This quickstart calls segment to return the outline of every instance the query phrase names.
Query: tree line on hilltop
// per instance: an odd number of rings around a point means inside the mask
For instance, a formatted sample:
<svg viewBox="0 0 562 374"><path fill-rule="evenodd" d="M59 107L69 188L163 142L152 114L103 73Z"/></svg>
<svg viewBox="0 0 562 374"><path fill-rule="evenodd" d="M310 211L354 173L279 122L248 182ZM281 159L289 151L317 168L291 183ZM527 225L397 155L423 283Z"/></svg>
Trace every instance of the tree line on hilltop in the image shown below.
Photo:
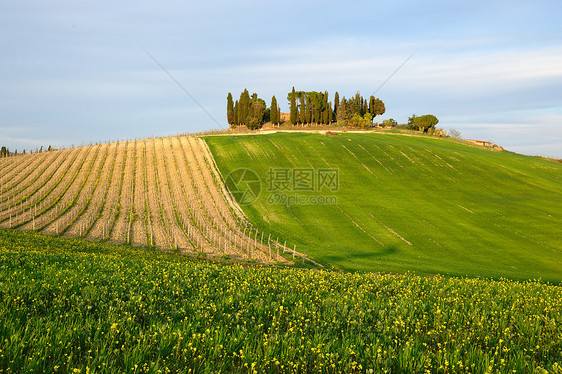
<svg viewBox="0 0 562 374"><path fill-rule="evenodd" d="M8 147L4 146L3 145L0 149L0 158L10 157L12 156L16 156L19 154L17 149L13 152L10 151ZM32 149L28 152L31 154L36 153L40 153L44 152L43 146L39 147L41 148L36 148L34 153ZM51 151L56 149L48 145L47 151ZM26 154L26 150L24 149L21 154Z"/></svg>
<svg viewBox="0 0 562 374"><path fill-rule="evenodd" d="M310 91L295 91L294 87L287 97L290 109L289 122L294 125L305 124L327 125L337 122L344 125L367 127L373 125L373 119L385 113L386 109L383 101L371 95L368 101L361 96L359 92L349 99L339 97L339 92L335 93L333 102L329 100L329 95L327 91L322 92ZM227 120L231 128L244 125L252 130L261 128L264 123L269 122L276 125L286 121L281 121L281 111L275 96L272 97L269 109L264 101L255 92L251 96L246 88L240 95L239 99L234 102L232 94L228 92L227 99Z"/></svg>

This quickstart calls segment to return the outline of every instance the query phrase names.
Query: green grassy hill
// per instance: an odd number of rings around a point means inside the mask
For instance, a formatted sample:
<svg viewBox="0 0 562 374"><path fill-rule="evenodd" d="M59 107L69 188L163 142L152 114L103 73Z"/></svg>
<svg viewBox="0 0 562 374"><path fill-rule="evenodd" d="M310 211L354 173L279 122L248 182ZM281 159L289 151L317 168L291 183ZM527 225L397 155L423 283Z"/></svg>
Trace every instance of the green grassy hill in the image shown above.
<svg viewBox="0 0 562 374"><path fill-rule="evenodd" d="M227 177L234 169L247 168L255 172L262 184L258 199L241 207L254 224L279 236L322 263L350 271L413 272L420 274L439 274L513 278L518 279L540 278L556 282L562 282L562 165L542 159L505 152L496 152L443 139L400 135L344 133L334 136L305 133L279 133L270 135L216 136L205 138L231 191L252 188L252 182ZM328 175L322 169L339 170L338 190L331 189L332 185L319 186L317 178ZM317 179L312 191L308 191L307 177L311 173ZM249 196L234 194L240 202ZM291 205L289 200L298 198L302 200Z"/></svg>

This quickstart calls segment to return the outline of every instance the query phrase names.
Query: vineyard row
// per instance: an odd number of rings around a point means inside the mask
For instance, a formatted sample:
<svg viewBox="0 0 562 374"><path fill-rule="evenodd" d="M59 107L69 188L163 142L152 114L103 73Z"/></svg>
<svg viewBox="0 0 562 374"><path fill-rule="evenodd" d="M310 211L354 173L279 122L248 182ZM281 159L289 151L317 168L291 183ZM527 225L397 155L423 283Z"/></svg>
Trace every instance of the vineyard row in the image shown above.
<svg viewBox="0 0 562 374"><path fill-rule="evenodd" d="M305 260L305 256L270 234L258 231L245 218L224 186L211 154L203 140L194 135L100 144L0 159L0 227L82 238L93 241L101 240L156 248L212 257L227 257L239 260L251 259L262 263L289 262L282 254L289 252Z"/></svg>

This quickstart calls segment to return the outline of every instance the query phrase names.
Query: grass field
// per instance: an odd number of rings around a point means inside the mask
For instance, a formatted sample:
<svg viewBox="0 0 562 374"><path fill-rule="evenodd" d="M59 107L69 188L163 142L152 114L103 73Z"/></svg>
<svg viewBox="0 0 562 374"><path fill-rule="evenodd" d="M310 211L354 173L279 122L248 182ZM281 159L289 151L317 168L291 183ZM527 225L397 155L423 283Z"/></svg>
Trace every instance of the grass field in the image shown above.
<svg viewBox="0 0 562 374"><path fill-rule="evenodd" d="M434 278L405 275L382 275L220 264L124 246L0 229L0 373L46 372L77 373L165 373L174 372L211 373L215 372L254 373L272 372L359 373L399 372L482 373L487 372L560 373L562 362L562 287L543 283L480 279Z"/></svg>
<svg viewBox="0 0 562 374"><path fill-rule="evenodd" d="M325 264L352 271L375 271L395 273L414 271L419 274L439 274L546 280L556 282L562 282L562 164L507 152L496 152L442 139L384 134L361 134L343 133L336 136L302 133L279 133L267 135L217 136L205 138L230 189L242 188L226 176L238 168L252 169L261 181L261 191L257 200L241 206L250 220L262 230L297 243L297 249ZM321 169L338 169L339 183L337 191L316 185L313 191L296 191L302 180L284 178L281 170L311 169L317 178ZM290 204L288 199L305 198L304 202ZM271 184L272 180L290 183L282 186ZM318 197L327 197L318 203Z"/></svg>

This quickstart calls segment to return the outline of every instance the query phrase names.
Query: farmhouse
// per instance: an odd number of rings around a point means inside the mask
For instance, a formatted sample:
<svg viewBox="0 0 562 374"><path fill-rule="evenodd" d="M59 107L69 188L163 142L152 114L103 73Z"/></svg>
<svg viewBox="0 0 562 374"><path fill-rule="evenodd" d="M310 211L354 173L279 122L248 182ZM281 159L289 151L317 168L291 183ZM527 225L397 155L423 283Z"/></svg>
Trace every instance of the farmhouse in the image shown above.
<svg viewBox="0 0 562 374"><path fill-rule="evenodd" d="M469 139L464 139L466 140L474 143L480 145L487 147L492 147L492 143L488 141L481 140Z"/></svg>
<svg viewBox="0 0 562 374"><path fill-rule="evenodd" d="M473 143L486 147L491 148L494 150L501 151L505 150L504 149L503 147L499 146L488 141L479 140L471 139L464 139L466 140Z"/></svg>
<svg viewBox="0 0 562 374"><path fill-rule="evenodd" d="M281 112L280 114L279 112L280 118L280 122L286 122L290 120L290 113L285 113Z"/></svg>

